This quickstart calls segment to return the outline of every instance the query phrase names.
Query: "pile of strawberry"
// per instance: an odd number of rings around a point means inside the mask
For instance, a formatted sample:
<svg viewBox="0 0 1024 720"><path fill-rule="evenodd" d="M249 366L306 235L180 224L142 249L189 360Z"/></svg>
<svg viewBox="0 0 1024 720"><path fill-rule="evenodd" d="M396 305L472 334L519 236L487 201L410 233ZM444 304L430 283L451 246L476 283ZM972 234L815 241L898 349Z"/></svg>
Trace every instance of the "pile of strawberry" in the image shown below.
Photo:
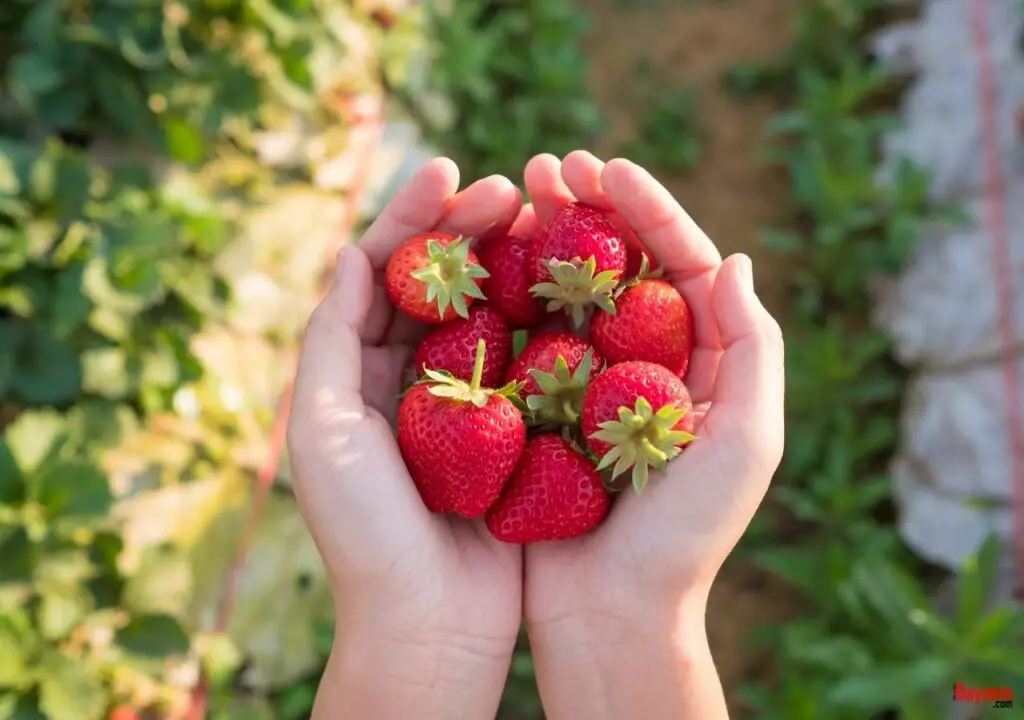
<svg viewBox="0 0 1024 720"><path fill-rule="evenodd" d="M608 216L592 206L576 203L562 207L532 238L509 236L484 239L472 250L468 239L435 232L414 236L397 249L386 268L386 287L393 304L409 317L435 326L415 352L415 380L402 397L398 418L398 441L404 460L428 510L484 520L497 539L513 544L568 539L588 533L606 518L622 478L629 477L636 491L643 490L651 470L662 471L694 438L695 425L708 408L694 407L684 382L693 344L693 319L685 299L652 268L646 253L632 250ZM514 354L515 341L526 336L525 345Z"/></svg>

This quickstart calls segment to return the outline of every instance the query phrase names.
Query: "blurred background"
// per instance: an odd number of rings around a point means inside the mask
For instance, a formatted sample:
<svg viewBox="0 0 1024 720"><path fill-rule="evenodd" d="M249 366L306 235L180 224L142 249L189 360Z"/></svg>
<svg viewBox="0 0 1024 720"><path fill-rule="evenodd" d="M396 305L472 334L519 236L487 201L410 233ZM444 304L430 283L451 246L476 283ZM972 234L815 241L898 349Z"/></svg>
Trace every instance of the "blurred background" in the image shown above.
<svg viewBox="0 0 1024 720"><path fill-rule="evenodd" d="M465 183L497 171L518 182L529 155L584 148L648 165L727 253L744 250L754 258L758 292L787 331L788 449L768 500L715 586L707 623L734 717L783 720L1007 717L1018 711L952 702L952 686L1016 688L1016 706L1024 706L1024 612L1016 598L1024 539L1024 431L1021 420L1024 331L1024 4L1016 0L210 0L1 0L0 16L0 719L300 720L308 716L333 629L322 567L292 502L282 433L298 339L339 243L353 240L403 180L436 153L455 158ZM500 718L542 719L526 639L514 661Z"/></svg>

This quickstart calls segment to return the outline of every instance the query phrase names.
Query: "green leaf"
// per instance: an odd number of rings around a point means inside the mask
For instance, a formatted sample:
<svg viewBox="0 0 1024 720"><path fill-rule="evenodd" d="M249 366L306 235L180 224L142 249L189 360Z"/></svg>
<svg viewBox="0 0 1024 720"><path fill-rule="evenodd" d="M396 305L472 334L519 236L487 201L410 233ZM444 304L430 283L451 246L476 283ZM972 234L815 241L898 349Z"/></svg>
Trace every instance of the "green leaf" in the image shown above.
<svg viewBox="0 0 1024 720"><path fill-rule="evenodd" d="M13 606L0 609L0 687L22 687L31 679L30 664L37 649L37 639L30 618L22 607Z"/></svg>
<svg viewBox="0 0 1024 720"><path fill-rule="evenodd" d="M0 320L0 397L4 396L13 381L14 373L25 335L23 323L13 319Z"/></svg>
<svg viewBox="0 0 1024 720"><path fill-rule="evenodd" d="M1000 546L999 538L991 534L974 554L965 559L960 575L956 580L956 623L959 630L966 634L981 618L988 595L994 585L998 570Z"/></svg>
<svg viewBox="0 0 1024 720"><path fill-rule="evenodd" d="M133 617L129 624L116 633L115 642L130 654L145 658L163 658L174 655L181 655L188 652L190 644L188 635L175 618L164 614L150 614Z"/></svg>
<svg viewBox="0 0 1024 720"><path fill-rule="evenodd" d="M88 164L83 155L76 152L66 152L57 160L54 194L54 201L59 211L58 220L61 224L66 225L82 216L86 204L90 198L92 181Z"/></svg>
<svg viewBox="0 0 1024 720"><path fill-rule="evenodd" d="M31 581L35 557L35 551L26 529L22 526L0 525L0 587L7 584L22 584Z"/></svg>
<svg viewBox="0 0 1024 720"><path fill-rule="evenodd" d="M147 548L139 562L139 569L128 580L125 586L123 600L125 607L134 613L149 613L176 614L185 609L192 599L193 585L192 567L188 556L178 548L169 544Z"/></svg>
<svg viewBox="0 0 1024 720"><path fill-rule="evenodd" d="M50 306L50 328L54 337L60 340L65 340L84 323L92 309L92 303L85 294L83 284L85 265L81 263L75 263L66 267L57 278Z"/></svg>
<svg viewBox="0 0 1024 720"><path fill-rule="evenodd" d="M206 152L204 138L196 128L179 118L168 117L164 122L163 128L167 150L170 156L180 162L187 164L193 164L201 162L205 158Z"/></svg>
<svg viewBox="0 0 1024 720"><path fill-rule="evenodd" d="M853 673L843 678L827 694L825 700L830 707L866 712L886 709L899 705L927 693L946 693L954 679L952 661L942 658L929 657L910 663L878 665L868 670Z"/></svg>
<svg viewBox="0 0 1024 720"><path fill-rule="evenodd" d="M45 658L41 672L40 693L40 707L50 720L100 720L104 715L108 703L107 696L101 679L95 668L90 663L77 661L58 653L52 653Z"/></svg>
<svg viewBox="0 0 1024 720"><path fill-rule="evenodd" d="M0 505L6 505L17 506L23 503L25 498L25 489L24 478L5 439L0 439Z"/></svg>
<svg viewBox="0 0 1024 720"><path fill-rule="evenodd" d="M82 373L77 353L73 347L51 336L46 327L37 324L31 326L25 349L14 372L13 387L23 399L31 403L41 405L57 405L73 399L81 388Z"/></svg>
<svg viewBox="0 0 1024 720"><path fill-rule="evenodd" d="M83 389L87 392L113 400L118 400L126 398L134 386L134 373L130 372L128 359L123 349L117 346L106 346L88 349L82 354L83 378Z"/></svg>
<svg viewBox="0 0 1024 720"><path fill-rule="evenodd" d="M34 480L37 501L42 505L48 517L55 520L83 520L104 518L114 503L114 498L106 478L97 467L83 462L63 462L46 466Z"/></svg>
<svg viewBox="0 0 1024 720"><path fill-rule="evenodd" d="M36 98L56 88L61 84L62 78L61 69L52 55L37 53L27 53L15 57L11 62L7 72L11 91L17 101L27 106L33 106Z"/></svg>
<svg viewBox="0 0 1024 720"><path fill-rule="evenodd" d="M92 608L91 595L83 588L69 588L61 592L47 592L42 595L38 613L39 628L43 636L51 640L57 640L67 637L80 623Z"/></svg>
<svg viewBox="0 0 1024 720"><path fill-rule="evenodd" d="M50 410L24 411L6 430L5 442L15 462L25 476L30 476L42 465L57 456L66 438L67 424L58 412Z"/></svg>

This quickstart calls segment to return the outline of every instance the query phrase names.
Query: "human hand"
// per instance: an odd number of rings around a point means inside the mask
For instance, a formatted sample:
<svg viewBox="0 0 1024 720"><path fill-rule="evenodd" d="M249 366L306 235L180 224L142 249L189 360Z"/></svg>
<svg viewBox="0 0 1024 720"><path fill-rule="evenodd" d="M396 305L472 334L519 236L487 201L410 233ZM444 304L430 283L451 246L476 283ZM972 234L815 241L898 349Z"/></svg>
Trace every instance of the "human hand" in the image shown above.
<svg viewBox="0 0 1024 720"><path fill-rule="evenodd" d="M494 541L481 523L429 513L405 467L390 426L396 416L403 371L425 329L393 310L382 284L383 271L393 250L410 235L433 229L468 236L505 231L520 212L522 196L508 179L492 175L457 193L459 171L449 159L431 161L400 190L358 243L341 251L333 287L309 320L298 369L288 439L296 499L327 568L335 597L338 634L316 708L322 717L494 717L521 619L521 549ZM403 697L403 683L416 689Z"/></svg>
<svg viewBox="0 0 1024 720"><path fill-rule="evenodd" d="M627 489L603 524L592 533L572 541L531 545L525 548L524 610L547 717L716 717L725 712L718 683L705 643L704 610L712 580L750 522L780 461L783 447L783 345L779 327L754 295L750 259L739 254L723 262L713 243L654 178L633 163L617 159L605 164L587 152L576 151L561 161L550 155L536 156L525 168L527 190L534 203L517 222L523 232L535 228L563 204L577 200L614 212L617 223L629 228L686 300L695 316L695 346L686 382L696 402L713 402L691 445L638 495Z"/></svg>

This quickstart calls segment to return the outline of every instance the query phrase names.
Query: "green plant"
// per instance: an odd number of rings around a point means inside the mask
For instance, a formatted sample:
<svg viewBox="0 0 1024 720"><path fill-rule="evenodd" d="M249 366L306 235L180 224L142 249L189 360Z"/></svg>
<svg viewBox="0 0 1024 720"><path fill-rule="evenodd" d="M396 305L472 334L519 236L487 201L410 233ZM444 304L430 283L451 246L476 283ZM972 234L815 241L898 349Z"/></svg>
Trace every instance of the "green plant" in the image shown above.
<svg viewBox="0 0 1024 720"><path fill-rule="evenodd" d="M635 136L623 143L619 153L642 165L675 173L685 173L695 170L700 161L705 130L700 117L699 93L695 86L679 86L668 82L646 62L637 67L630 93L633 103L645 109L645 113L636 130Z"/></svg>
<svg viewBox="0 0 1024 720"><path fill-rule="evenodd" d="M519 3L506 0L469 0L462 2L432 1L429 5L433 61L426 88L441 99L434 103L399 92L404 104L425 128L428 138L449 153L460 167L465 177L479 178L495 173L505 174L516 182L520 181L523 159L544 151L560 156L587 143L603 126L585 83L585 60L576 48L589 20L571 0L528 0Z"/></svg>
<svg viewBox="0 0 1024 720"><path fill-rule="evenodd" d="M384 28L375 15L359 16L343 0L262 2L233 0L131 3L114 0L12 0L0 6L0 431L0 716L79 720L101 718L115 704L178 709L191 688L170 681L177 670L202 667L212 688L229 694L240 660L225 637L204 635L186 617L193 590L190 562L173 543L157 543L129 563L118 510L122 499L155 484L248 473L227 449L238 439L240 420L222 401L205 408L202 442L179 436L185 459L160 473L114 472L107 459L157 417L177 411L184 395L194 398L206 373L193 348L193 336L226 319L231 280L219 261L246 210L271 199L282 182L310 183L319 165L341 149L348 131L347 98L375 91L378 71L397 84L402 78L404 52L415 40L417 16L414 12ZM293 131L297 151L272 161L261 156L261 134ZM354 30L369 38L377 66L363 67L345 45ZM232 698L213 698L213 710L228 718ZM162 462L145 448L138 459L143 467Z"/></svg>
<svg viewBox="0 0 1024 720"><path fill-rule="evenodd" d="M888 338L866 326L870 311L866 285L875 275L896 273L907 259L921 221L959 219L957 209L927 203L928 177L908 162L901 163L887 184L877 183L878 149L882 134L895 123L884 108L896 80L886 68L867 58L860 44L876 0L844 0L834 3L805 2L800 8L795 41L781 62L730 74L732 89L750 90L759 83L785 99L790 107L773 119L766 128L778 141L770 159L786 167L799 224L791 230L767 230L764 242L796 259L791 315L787 323L787 452L772 495L803 527L797 541L784 546L753 535L743 547L752 559L786 578L801 591L806 608L804 618L763 629L760 641L773 648L781 681L777 691L747 687L746 698L760 718L865 718L887 712L906 719L938 717L945 709L953 681L979 685L1012 685L1024 677L1024 655L1016 644L1024 625L1024 612L1016 602L988 610L981 603L995 577L996 543L990 541L964 571L955 618L945 618L929 597L933 587L922 564L911 556L888 519L893 491L884 467L895 450L903 374L892 359Z"/></svg>

